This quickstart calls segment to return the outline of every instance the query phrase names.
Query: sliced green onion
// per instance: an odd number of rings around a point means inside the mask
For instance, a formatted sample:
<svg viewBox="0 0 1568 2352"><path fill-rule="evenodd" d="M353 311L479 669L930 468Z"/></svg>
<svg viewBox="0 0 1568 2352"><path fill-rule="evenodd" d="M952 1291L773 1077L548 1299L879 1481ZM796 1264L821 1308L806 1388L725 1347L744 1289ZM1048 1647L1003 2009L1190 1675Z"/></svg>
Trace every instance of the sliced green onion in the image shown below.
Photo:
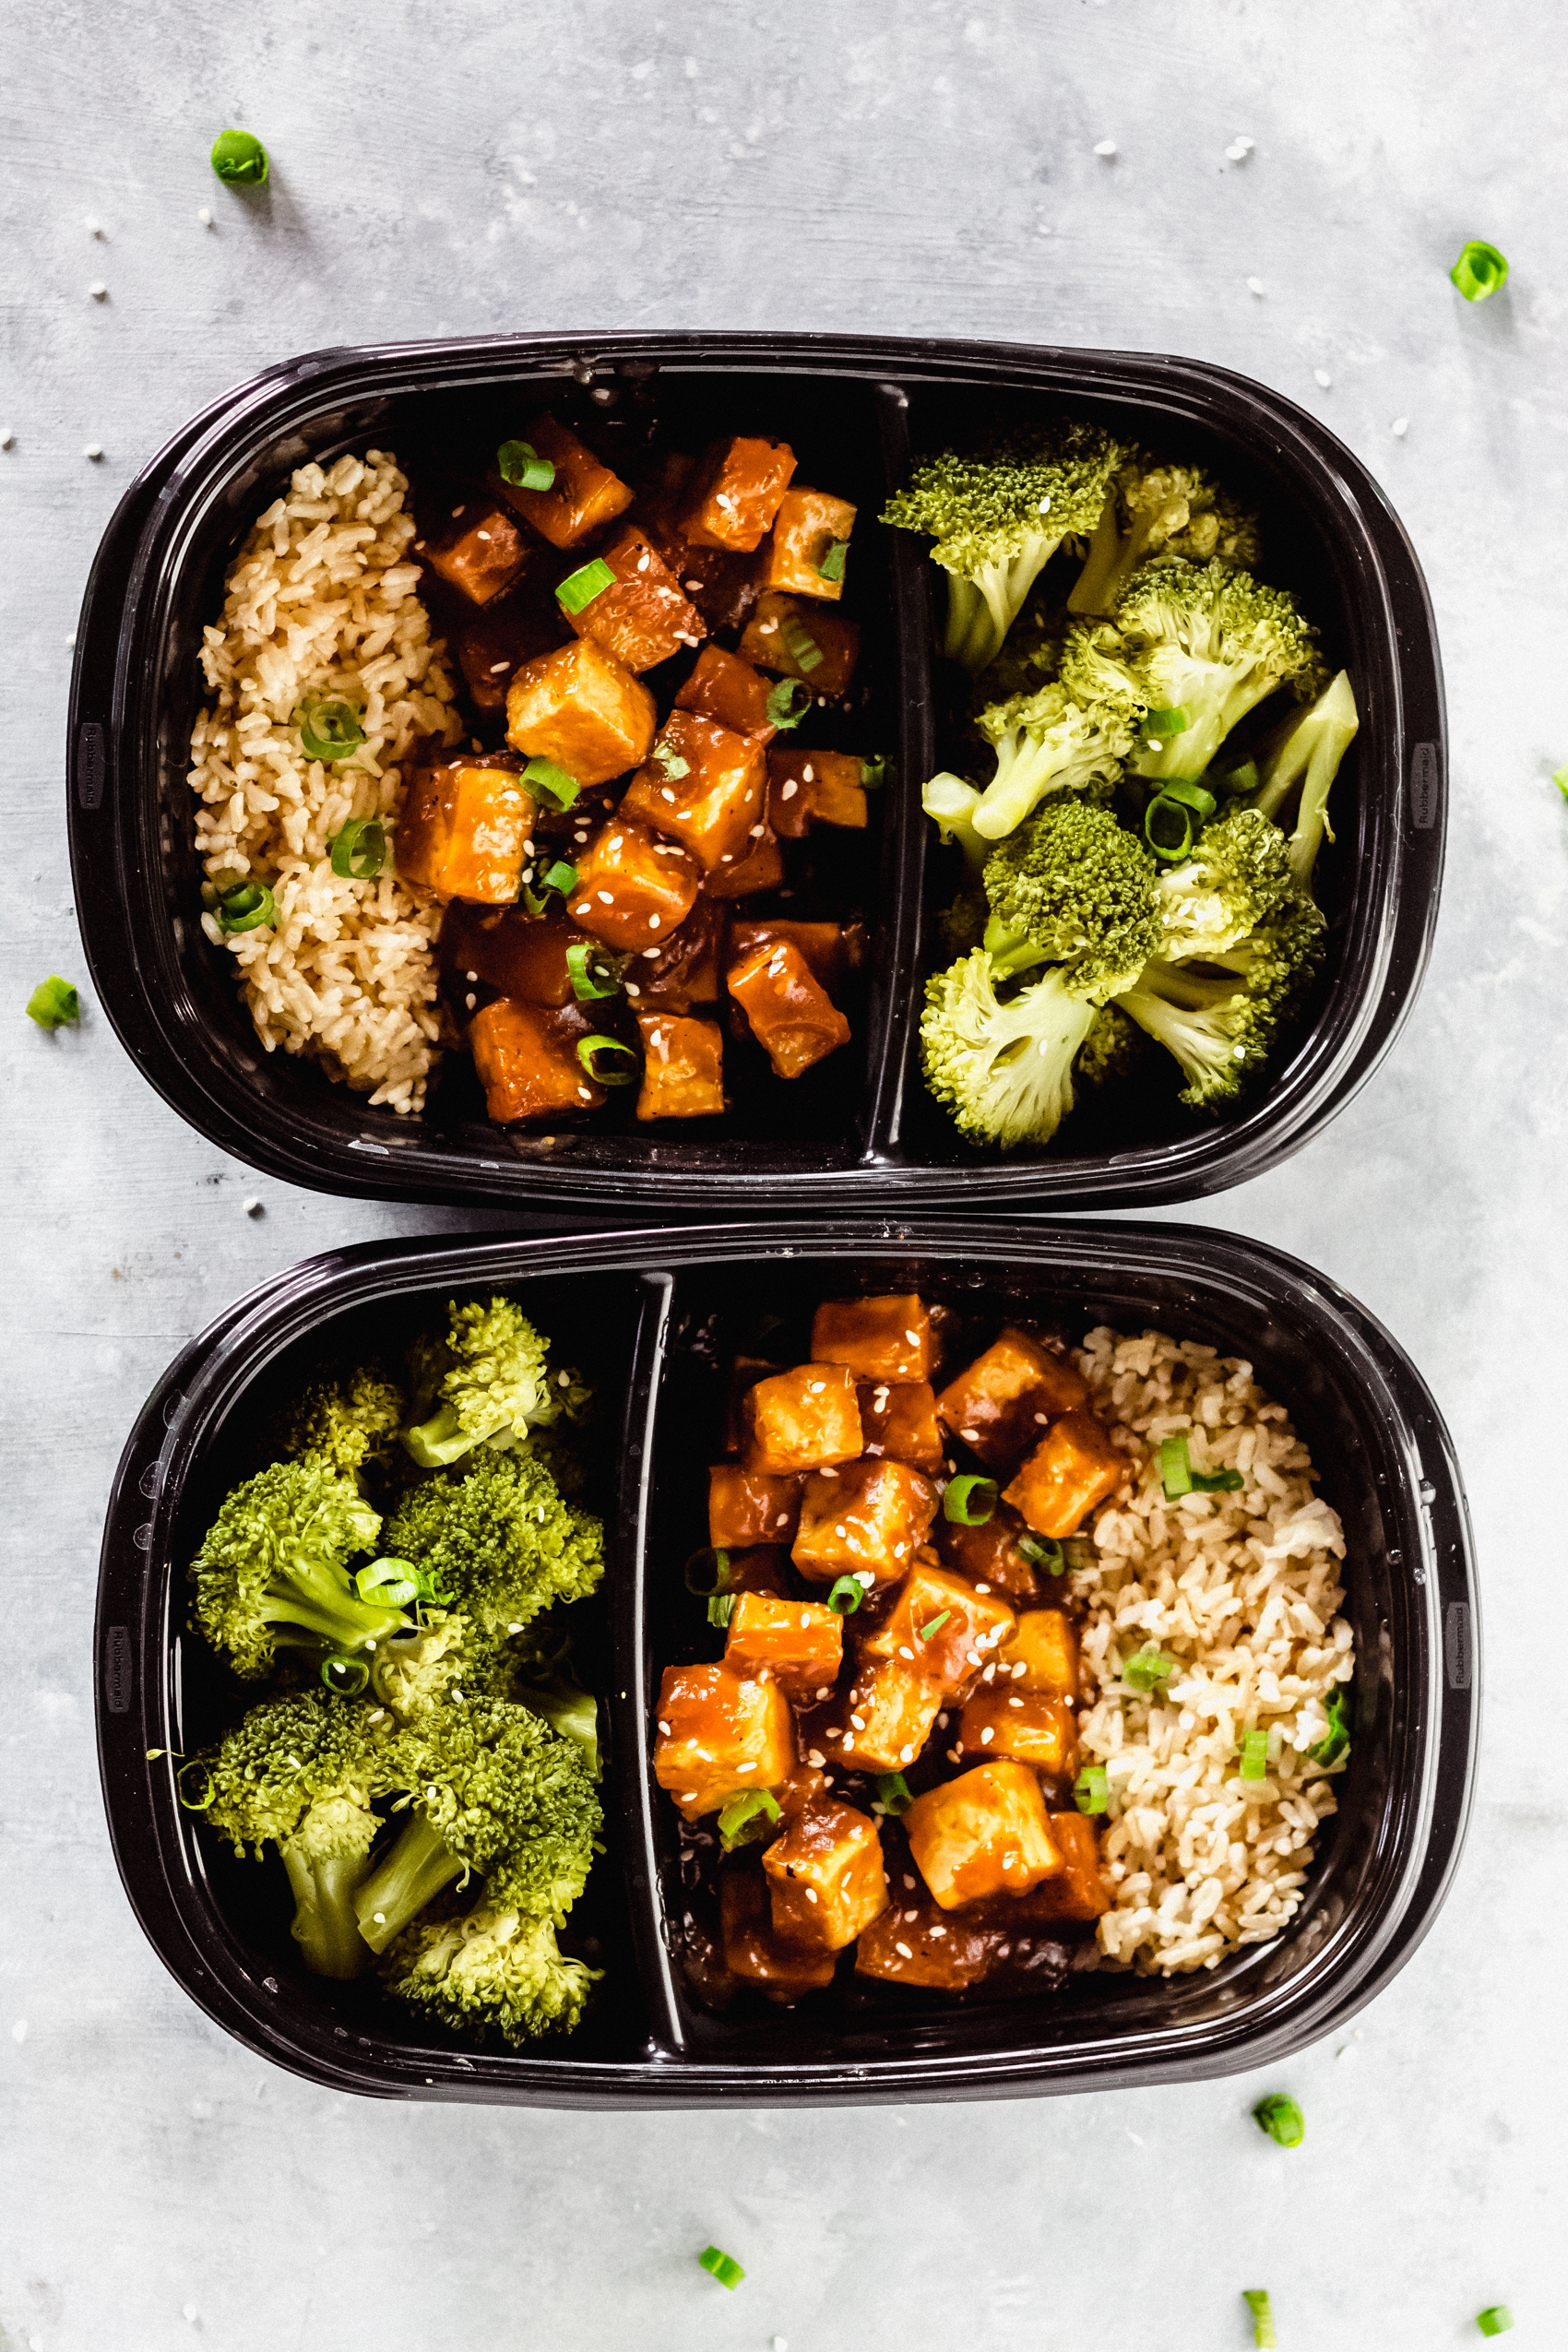
<svg viewBox="0 0 1568 2352"><path fill-rule="evenodd" d="M1269 2295L1266 2290L1242 2290L1242 2297L1253 2316L1254 2346L1263 2347L1263 2352L1277 2352L1278 2341L1273 2320Z"/></svg>
<svg viewBox="0 0 1568 2352"><path fill-rule="evenodd" d="M369 1681L369 1666L362 1658L333 1655L324 1659L320 1669L320 1679L327 1690L334 1694L352 1697L363 1691Z"/></svg>
<svg viewBox="0 0 1568 2352"><path fill-rule="evenodd" d="M1492 2336L1513 2331L1515 2323L1510 2308L1500 2304L1489 2307L1478 2314L1476 2323L1482 2335Z"/></svg>
<svg viewBox="0 0 1568 2352"><path fill-rule="evenodd" d="M535 492L551 490L556 476L553 462L540 456L529 442L513 439L501 444L497 453L497 467L503 480L514 486Z"/></svg>
<svg viewBox="0 0 1568 2352"><path fill-rule="evenodd" d="M563 811L570 809L577 800L581 788L578 782L558 765L542 758L532 758L522 769L521 782L537 802L542 798Z"/></svg>
<svg viewBox="0 0 1568 2352"><path fill-rule="evenodd" d="M1300 2146L1304 2139L1304 2119L1299 2103L1289 2095L1273 2094L1264 2097L1253 2108L1251 2114L1260 2129L1284 2149Z"/></svg>
<svg viewBox="0 0 1568 2352"><path fill-rule="evenodd" d="M1564 797L1568 800L1568 764L1552 772L1551 778Z"/></svg>
<svg viewBox="0 0 1568 2352"><path fill-rule="evenodd" d="M350 818L329 842L331 868L335 875L363 879L374 878L384 870L388 851L385 826L378 817Z"/></svg>
<svg viewBox="0 0 1568 2352"><path fill-rule="evenodd" d="M455 1594L441 1587L433 1573L416 1565L413 1570L416 1582L415 1598L419 1603L444 1606L449 1605L457 1598Z"/></svg>
<svg viewBox="0 0 1568 2352"><path fill-rule="evenodd" d="M1161 1687L1169 1681L1175 1669L1175 1660L1165 1656L1156 1647L1145 1646L1123 1663L1122 1681L1134 1690L1147 1693Z"/></svg>
<svg viewBox="0 0 1568 2352"><path fill-rule="evenodd" d="M849 540L834 540L829 545L822 559L814 567L818 575L823 580L831 584L841 583L844 577L846 559L849 546Z"/></svg>
<svg viewBox="0 0 1568 2352"><path fill-rule="evenodd" d="M718 1822L723 1850L731 1852L738 1846L766 1835L768 1828L781 1819L781 1809L776 1799L766 1790L752 1789L736 1793L719 1812Z"/></svg>
<svg viewBox="0 0 1568 2352"><path fill-rule="evenodd" d="M719 1595L716 1594L707 1601L707 1617L709 1624L721 1629L728 1627L735 1606L736 1596L730 1594Z"/></svg>
<svg viewBox="0 0 1568 2352"><path fill-rule="evenodd" d="M953 1613L950 1610L944 1610L917 1630L918 1638L924 1642L929 1642L949 1620Z"/></svg>
<svg viewBox="0 0 1568 2352"><path fill-rule="evenodd" d="M264 883L251 881L236 885L222 893L218 901L216 914L220 929L227 933L244 932L274 922L276 919L275 898L271 888Z"/></svg>
<svg viewBox="0 0 1568 2352"><path fill-rule="evenodd" d="M705 1598L725 1592L728 1588L731 1570L731 1553L727 1549L706 1547L692 1554L685 1565L683 1575L686 1589L697 1597Z"/></svg>
<svg viewBox="0 0 1568 2352"><path fill-rule="evenodd" d="M1336 1685L1325 1706L1329 1728L1324 1738L1306 1752L1310 1760L1326 1767L1337 1762L1348 1750L1350 1743L1347 1719L1348 1696L1348 1686L1343 1683Z"/></svg>
<svg viewBox="0 0 1568 2352"><path fill-rule="evenodd" d="M943 1515L951 1523L968 1526L984 1526L993 1515L1001 1493L997 1481L977 1474L965 1474L949 1480L943 1496Z"/></svg>
<svg viewBox="0 0 1568 2352"><path fill-rule="evenodd" d="M1141 724L1142 731L1149 736L1160 739L1170 739L1187 731L1190 722L1186 710L1180 706L1167 708L1152 708L1146 710Z"/></svg>
<svg viewBox="0 0 1568 2352"><path fill-rule="evenodd" d="M203 1763L194 1760L180 1766L175 1777L178 1800L184 1809L200 1812L208 1809L214 1801L217 1794L217 1786L208 1767ZM191 1794L185 1787L185 1776L194 1773L205 1775L205 1781Z"/></svg>
<svg viewBox="0 0 1568 2352"><path fill-rule="evenodd" d="M710 2245L698 2256L700 2266L723 2286L731 2289L737 2287L745 2275L743 2268L730 2256L716 2247Z"/></svg>
<svg viewBox="0 0 1568 2352"><path fill-rule="evenodd" d="M1144 832L1146 842L1157 857L1168 862L1179 862L1190 853L1194 838L1192 813L1178 801L1162 792L1151 800L1145 813Z"/></svg>
<svg viewBox="0 0 1568 2352"><path fill-rule="evenodd" d="M546 871L542 878L546 889L560 892L564 897L576 887L578 880L578 870L576 864L565 861L555 861Z"/></svg>
<svg viewBox="0 0 1568 2352"><path fill-rule="evenodd" d="M249 133L230 127L221 132L214 142L209 158L213 172L227 184L238 185L260 184L268 178L268 161L267 152L261 142Z"/></svg>
<svg viewBox="0 0 1568 2352"><path fill-rule="evenodd" d="M881 789L886 781L888 764L887 758L880 754L862 758L861 765L861 786L862 790L870 791Z"/></svg>
<svg viewBox="0 0 1568 2352"><path fill-rule="evenodd" d="M790 614L782 622L780 633L785 648L800 668L809 674L825 659L821 647L796 616Z"/></svg>
<svg viewBox="0 0 1568 2352"><path fill-rule="evenodd" d="M1242 1780L1258 1781L1266 1777L1268 1738L1266 1729L1255 1728L1244 1732L1241 1744L1239 1776Z"/></svg>
<svg viewBox="0 0 1568 2352"><path fill-rule="evenodd" d="M420 1572L414 1563L404 1559L387 1556L376 1560L358 1571L353 1579L356 1593L361 1599L389 1608L401 1608L419 1598Z"/></svg>
<svg viewBox="0 0 1568 2352"><path fill-rule="evenodd" d="M612 955L599 943L576 942L567 947L565 960L574 992L579 1003L614 996L620 992L625 961Z"/></svg>
<svg viewBox="0 0 1568 2352"><path fill-rule="evenodd" d="M617 584L617 575L602 558L595 557L570 575L556 587L555 597L569 615L576 615L606 590Z"/></svg>
<svg viewBox="0 0 1568 2352"><path fill-rule="evenodd" d="M1257 791L1261 783L1261 776L1256 761L1248 760L1226 773L1220 780L1224 791L1230 796L1243 796Z"/></svg>
<svg viewBox="0 0 1568 2352"><path fill-rule="evenodd" d="M1199 781L1182 778L1169 778L1161 784L1162 796L1190 809L1206 821L1214 814L1217 805L1216 797Z"/></svg>
<svg viewBox="0 0 1568 2352"><path fill-rule="evenodd" d="M874 1782L876 1801L884 1812L896 1818L900 1817L913 1801L913 1796L902 1772L879 1776Z"/></svg>
<svg viewBox="0 0 1568 2352"><path fill-rule="evenodd" d="M76 987L57 976L51 976L33 990L27 1002L26 1014L40 1027L50 1030L80 1021L80 1008L78 992Z"/></svg>
<svg viewBox="0 0 1568 2352"><path fill-rule="evenodd" d="M1243 1486L1243 1478L1238 1469L1226 1469L1211 1473L1195 1472L1190 1466L1187 1433L1180 1431L1163 1440L1159 1451L1160 1476L1166 1500L1177 1500L1190 1492L1237 1491Z"/></svg>
<svg viewBox="0 0 1568 2352"><path fill-rule="evenodd" d="M1109 1786L1106 1769L1102 1766L1089 1765L1081 1770L1074 1784L1073 1793L1076 1809L1085 1815L1097 1815L1107 1812L1109 1804Z"/></svg>
<svg viewBox="0 0 1568 2352"><path fill-rule="evenodd" d="M1468 302L1487 299L1504 284L1509 275L1509 263L1495 246L1485 241L1472 239L1465 244L1449 274L1452 282Z"/></svg>
<svg viewBox="0 0 1568 2352"><path fill-rule="evenodd" d="M302 746L309 759L337 764L349 756L367 740L355 706L347 701L315 695L304 698L293 716L300 728Z"/></svg>
<svg viewBox="0 0 1568 2352"><path fill-rule="evenodd" d="M1063 1574L1067 1565L1062 1544L1055 1540L1046 1540L1026 1533L1015 1538L1016 1548L1026 1560L1053 1576Z"/></svg>
<svg viewBox="0 0 1568 2352"><path fill-rule="evenodd" d="M792 730L811 708L812 697L802 680L783 679L776 683L767 695L765 709L767 721L777 730Z"/></svg>
<svg viewBox="0 0 1568 2352"><path fill-rule="evenodd" d="M592 1083L612 1087L636 1083L641 1074L637 1057L632 1048L615 1038L600 1033L577 1040L576 1054L580 1065ZM624 1066L620 1066L613 1058L608 1069L600 1066L600 1058L606 1054L620 1058Z"/></svg>
<svg viewBox="0 0 1568 2352"><path fill-rule="evenodd" d="M690 773L690 763L683 757L667 742L656 742L650 755L670 782L677 781Z"/></svg>
<svg viewBox="0 0 1568 2352"><path fill-rule="evenodd" d="M855 1575L844 1575L836 1580L826 1597L826 1605L841 1615L852 1614L861 1607L864 1595L864 1588Z"/></svg>

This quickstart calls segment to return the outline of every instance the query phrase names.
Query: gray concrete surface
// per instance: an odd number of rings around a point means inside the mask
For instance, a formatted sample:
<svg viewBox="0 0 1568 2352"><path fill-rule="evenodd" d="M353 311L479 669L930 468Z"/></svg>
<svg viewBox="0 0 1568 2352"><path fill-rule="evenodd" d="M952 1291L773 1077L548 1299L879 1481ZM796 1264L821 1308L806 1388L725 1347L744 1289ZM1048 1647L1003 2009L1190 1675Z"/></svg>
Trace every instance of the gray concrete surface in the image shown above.
<svg viewBox="0 0 1568 2352"><path fill-rule="evenodd" d="M1561 17L1539 0L1272 0L692 1L663 15L628 0L363 9L11 0L0 174L6 390L0 398L6 916L0 1028L6 1109L5 1867L0 1965L0 2346L9 2352L535 2347L790 2351L1217 2352L1249 2340L1239 2288L1271 2287L1283 2345L1412 2352L1472 2341L1480 2306L1509 2300L1522 2346L1561 2343L1562 1854L1561 1391L1568 813L1549 775L1568 754L1562 569L1568 194ZM95 540L133 471L199 403L293 350L380 337L636 324L905 329L1194 352L1275 384L1332 422L1387 484L1429 567L1449 667L1455 802L1445 912L1424 998L1383 1074L1324 1138L1277 1174L1198 1211L1323 1265L1384 1317L1433 1382L1466 1461L1485 1572L1488 1724L1478 1809L1459 1885L1427 1944L1357 2029L1284 2070L1310 2117L1305 2148L1284 2156L1246 2120L1262 2081L946 2111L588 2118L360 2104L263 2066L204 2021L145 1947L114 1877L94 1779L89 1646L101 1510L123 1434L176 1346L241 1289L328 1244L461 1219L338 1203L261 1182L187 1132L139 1081L90 1000L79 1033L43 1037L19 1009L45 972L83 978L60 817L68 645ZM260 204L218 184L206 148L230 121L269 143L276 176ZM1468 309L1445 269L1474 233L1511 255L1510 289ZM733 2298L695 2270L709 2238L750 2269Z"/></svg>

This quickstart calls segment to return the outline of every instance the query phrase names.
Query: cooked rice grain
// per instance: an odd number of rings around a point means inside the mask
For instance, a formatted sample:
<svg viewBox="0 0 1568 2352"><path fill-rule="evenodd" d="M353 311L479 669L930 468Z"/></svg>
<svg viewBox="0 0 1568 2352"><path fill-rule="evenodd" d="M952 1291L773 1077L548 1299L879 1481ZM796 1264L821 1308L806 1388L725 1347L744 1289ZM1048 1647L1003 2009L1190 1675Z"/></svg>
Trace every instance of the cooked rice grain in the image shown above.
<svg viewBox="0 0 1568 2352"><path fill-rule="evenodd" d="M1139 1465L1132 1494L1101 1514L1093 1529L1099 1561L1072 1574L1073 1590L1089 1612L1082 1632L1087 1706L1079 1729L1084 1758L1106 1766L1111 1803L1101 1863L1113 1905L1097 1930L1106 1961L1165 1976L1216 1966L1228 1951L1274 1938L1298 1909L1319 1824L1336 1810L1333 1776L1305 1753L1327 1733L1326 1699L1354 1670L1351 1628L1340 1614L1344 1534L1336 1514L1313 1492L1316 1474L1282 1407L1266 1400L1246 1362L1150 1331L1132 1338L1103 1328L1090 1332L1076 1360L1092 1387L1094 1407ZM1240 1469L1240 1491L1165 1500L1157 1454L1162 1438L1186 1431L1194 1469ZM1162 1693L1137 1693L1121 1683L1121 1661L1148 1644L1178 1662ZM1241 1735L1257 1727L1269 1731L1268 1776L1254 1783L1238 1777Z"/></svg>
<svg viewBox="0 0 1568 2352"><path fill-rule="evenodd" d="M404 1113L419 1111L438 1050L434 944L442 910L431 895L387 873L365 882L332 873L328 843L350 816L378 816L392 831L404 797L402 765L422 737L457 738L452 685L415 589L421 567L403 560L416 525L403 507L408 483L390 456L374 451L298 469L288 491L259 517L227 583L220 625L205 629L201 665L215 697L193 729L190 782L198 798L196 841L208 881L227 883L254 874L272 885L278 913L273 926L225 935L210 912L202 918L208 938L230 951L262 1044L317 1058L333 1076ZM292 714L311 694L349 700L359 709L367 740L350 761L330 765L306 759Z"/></svg>

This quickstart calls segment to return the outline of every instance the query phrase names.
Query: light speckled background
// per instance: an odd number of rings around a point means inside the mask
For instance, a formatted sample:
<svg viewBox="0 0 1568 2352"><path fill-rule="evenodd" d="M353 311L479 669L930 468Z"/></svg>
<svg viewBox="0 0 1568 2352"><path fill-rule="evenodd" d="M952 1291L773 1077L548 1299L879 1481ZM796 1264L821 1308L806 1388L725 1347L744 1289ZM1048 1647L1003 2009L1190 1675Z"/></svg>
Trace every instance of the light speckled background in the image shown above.
<svg viewBox="0 0 1568 2352"><path fill-rule="evenodd" d="M11 0L0 124L0 267L5 277L3 760L6 888L0 1000L8 1170L4 1918L0 1948L0 2346L7 2352L160 2352L196 2339L220 2352L530 2347L895 2352L963 2343L974 2352L1218 2352L1248 2340L1239 2287L1271 2286L1283 2344L1412 2352L1474 2340L1473 2313L1506 2297L1526 2346L1561 2341L1562 1524L1538 1473L1562 1474L1563 1049L1568 815L1548 776L1568 754L1562 576L1568 192L1561 18L1543 0L695 0L663 18L628 0L363 9L350 47L332 10ZM1180 350L1249 371L1324 414L1385 481L1429 567L1449 667L1455 794L1445 914L1422 1004L1371 1090L1293 1164L1201 1211L1324 1266L1390 1323L1435 1385L1466 1460L1487 1582L1487 1752L1466 1866L1433 1935L1354 2035L1285 2070L1310 2117L1307 2146L1286 2156L1245 2120L1262 2082L945 2110L584 2118L357 2103L267 2069L201 2018L142 1943L114 1878L94 1775L89 1644L101 1506L125 1428L166 1358L238 1289L326 1245L463 1221L291 1194L212 1152L143 1087L91 1004L80 1033L45 1039L18 1010L44 972L81 976L60 815L68 640L95 540L131 474L199 403L295 349L402 335L641 325L913 330ZM231 120L268 141L276 177L260 200L220 187L204 156ZM1515 271L1502 298L1467 309L1444 272L1468 234L1497 241ZM713 2237L751 2271L730 2298L694 2267Z"/></svg>

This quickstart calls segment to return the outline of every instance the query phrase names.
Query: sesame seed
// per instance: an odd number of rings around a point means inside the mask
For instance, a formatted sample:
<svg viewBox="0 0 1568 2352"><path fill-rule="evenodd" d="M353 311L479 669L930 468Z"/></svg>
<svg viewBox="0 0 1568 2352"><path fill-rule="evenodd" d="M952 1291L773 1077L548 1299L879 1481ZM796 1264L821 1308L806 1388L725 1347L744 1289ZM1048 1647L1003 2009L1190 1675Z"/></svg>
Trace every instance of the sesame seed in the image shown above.
<svg viewBox="0 0 1568 2352"><path fill-rule="evenodd" d="M947 1931L944 1927L933 1924L929 1930L929 1934L932 1940L940 1940L945 1937Z"/></svg>
<svg viewBox="0 0 1568 2352"><path fill-rule="evenodd" d="M465 505L459 505L451 510L451 518L456 519L459 518L466 511Z"/></svg>
<svg viewBox="0 0 1568 2352"><path fill-rule="evenodd" d="M912 1952L909 1946L901 1942L897 1942L895 1947L896 1951L906 1960L912 1959Z"/></svg>
<svg viewBox="0 0 1568 2352"><path fill-rule="evenodd" d="M1249 276L1245 281L1248 291L1255 297L1263 297L1265 292L1265 282L1257 276Z"/></svg>
<svg viewBox="0 0 1568 2352"><path fill-rule="evenodd" d="M755 1772L756 1766L755 1761L748 1761L738 1764L735 1768L738 1774Z"/></svg>
<svg viewBox="0 0 1568 2352"><path fill-rule="evenodd" d="M1408 432L1408 418L1401 416L1393 421L1390 429L1395 437L1404 437Z"/></svg>
<svg viewBox="0 0 1568 2352"><path fill-rule="evenodd" d="M102 445L96 443L90 443L84 445L83 452L84 457L90 460L95 461L101 459L103 454Z"/></svg>
<svg viewBox="0 0 1568 2352"><path fill-rule="evenodd" d="M986 1726L981 1730L980 1737L981 1745L991 1744L994 1736L993 1727Z"/></svg>
<svg viewBox="0 0 1568 2352"><path fill-rule="evenodd" d="M1318 368L1313 371L1314 380L1320 387L1326 389L1332 387L1333 378L1329 372L1322 368Z"/></svg>
<svg viewBox="0 0 1568 2352"><path fill-rule="evenodd" d="M1096 144L1093 150L1096 155L1103 160L1112 160L1118 152L1116 141L1106 137Z"/></svg>
<svg viewBox="0 0 1568 2352"><path fill-rule="evenodd" d="M101 303L106 299L108 291L107 284L100 279L89 283L87 291L90 298Z"/></svg>
<svg viewBox="0 0 1568 2352"><path fill-rule="evenodd" d="M902 1883L906 1889L913 1891L916 1885L915 1878L908 1874L903 1874Z"/></svg>
<svg viewBox="0 0 1568 2352"><path fill-rule="evenodd" d="M989 1595L992 1589L989 1583L977 1583L973 1588L977 1595Z"/></svg>
<svg viewBox="0 0 1568 2352"><path fill-rule="evenodd" d="M807 1752L806 1762L815 1767L820 1767L826 1764L826 1760L825 1753L820 1750L814 1748Z"/></svg>
<svg viewBox="0 0 1568 2352"><path fill-rule="evenodd" d="M815 1692L815 1698L820 1701L825 1700L830 1696L832 1692L832 1685L819 1686Z"/></svg>
<svg viewBox="0 0 1568 2352"><path fill-rule="evenodd" d="M905 1745L900 1751L900 1763L908 1764L913 1761L917 1751L912 1745Z"/></svg>
<svg viewBox="0 0 1568 2352"><path fill-rule="evenodd" d="M199 223L205 227L208 228L212 226L213 216L209 208L204 206L198 208L196 216Z"/></svg>
<svg viewBox="0 0 1568 2352"><path fill-rule="evenodd" d="M502 660L490 665L490 674L494 675L505 671L510 666L506 660Z"/></svg>
<svg viewBox="0 0 1568 2352"><path fill-rule="evenodd" d="M486 543L490 542L492 535L488 532L483 530L478 530L475 535L478 540Z"/></svg>
<svg viewBox="0 0 1568 2352"><path fill-rule="evenodd" d="M959 1432L966 1443L974 1443L979 1440L980 1431L971 1428L967 1428Z"/></svg>
<svg viewBox="0 0 1568 2352"><path fill-rule="evenodd" d="M918 1347L921 1343L919 1335L914 1330L907 1330L904 1335L907 1341L912 1346Z"/></svg>
<svg viewBox="0 0 1568 2352"><path fill-rule="evenodd" d="M613 904L612 894L608 891L601 890L597 893L598 900L604 905L610 905Z"/></svg>
<svg viewBox="0 0 1568 2352"><path fill-rule="evenodd" d="M813 766L808 763L802 767L802 779L808 783L814 781L814 772Z"/></svg>
<svg viewBox="0 0 1568 2352"><path fill-rule="evenodd" d="M817 1475L826 1478L837 1479L840 1474L837 1468L830 1466L824 1466L819 1468Z"/></svg>
<svg viewBox="0 0 1568 2352"><path fill-rule="evenodd" d="M1008 1701L1009 1707L1022 1709L1024 1703L1023 1699L1016 1695L1010 1695Z"/></svg>
<svg viewBox="0 0 1568 2352"><path fill-rule="evenodd" d="M900 1645L897 1649L897 1655L906 1659L912 1660L914 1654L911 1648L908 1645Z"/></svg>

